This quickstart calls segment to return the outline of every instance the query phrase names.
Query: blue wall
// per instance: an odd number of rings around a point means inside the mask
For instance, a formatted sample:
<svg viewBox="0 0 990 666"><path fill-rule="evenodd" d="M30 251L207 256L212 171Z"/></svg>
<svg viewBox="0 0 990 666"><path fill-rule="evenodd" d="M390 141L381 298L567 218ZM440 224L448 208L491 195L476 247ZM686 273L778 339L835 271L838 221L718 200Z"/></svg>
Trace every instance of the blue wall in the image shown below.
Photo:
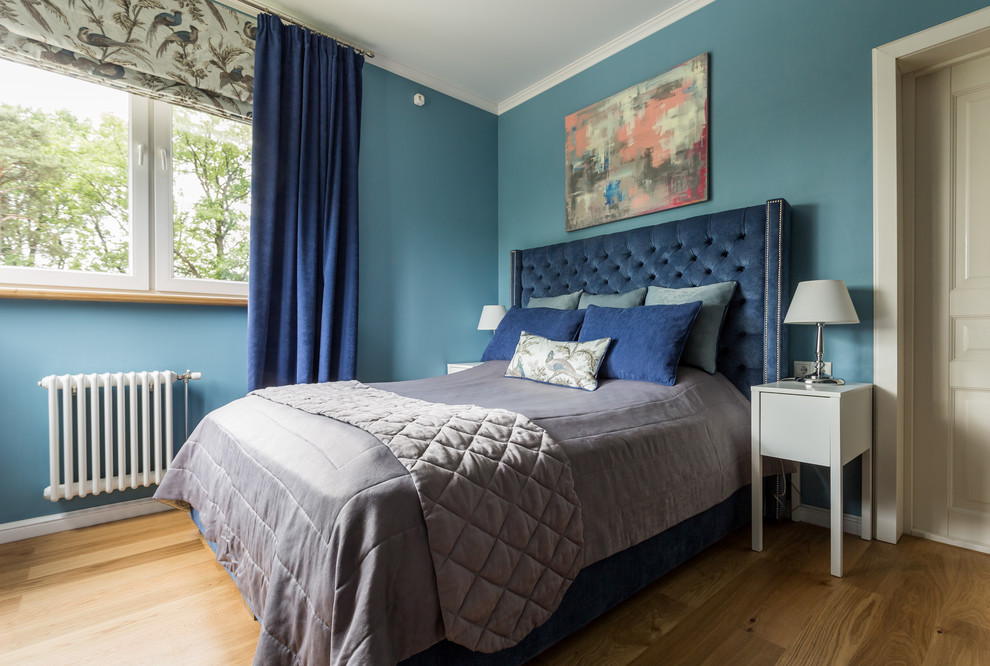
<svg viewBox="0 0 990 666"><path fill-rule="evenodd" d="M358 376L367 382L443 374L446 362L478 359L491 334L475 330L482 305L496 302L497 117L374 67L365 66L361 166L361 248ZM244 394L246 387L246 308L12 300L0 299L0 524L146 496L149 490L129 491L52 503L41 496L48 479L47 397L36 381L49 374L162 369L202 371L204 379L191 385L191 427L209 411ZM421 109L411 103L414 92L424 92L428 102Z"/></svg>
<svg viewBox="0 0 990 666"><path fill-rule="evenodd" d="M807 279L841 278L847 282L862 324L828 328L826 353L836 375L855 381L872 381L872 48L985 6L985 0L834 0L828 3L787 0L718 0L499 117L499 270L500 302L509 302L508 251L761 203L769 198L784 197L793 205L792 285ZM564 232L563 117L704 52L710 53L710 201L568 234ZM791 341L792 359L813 359L813 327L793 327ZM811 470L802 477L806 502L827 506L828 490ZM847 488L858 488L858 465L847 469ZM851 492L845 509L858 514L859 496Z"/></svg>
<svg viewBox="0 0 990 666"><path fill-rule="evenodd" d="M6 300L0 299L0 508L0 523L78 509L150 495L146 489L51 502L41 496L48 483L47 393L36 385L42 377L53 374L170 369L180 373L187 368L203 372L203 380L190 383L190 429L210 410L244 394L246 383L245 307L194 306ZM177 419L175 434L182 441L182 420ZM176 398L182 400L182 384L175 384Z"/></svg>
<svg viewBox="0 0 990 666"><path fill-rule="evenodd" d="M497 162L498 120L495 116L377 68L366 66L361 155L361 246L359 378L365 381L401 380L443 374L447 362L478 360L492 334L475 330L483 305L497 303ZM426 94L426 106L416 107L411 101L416 91Z"/></svg>

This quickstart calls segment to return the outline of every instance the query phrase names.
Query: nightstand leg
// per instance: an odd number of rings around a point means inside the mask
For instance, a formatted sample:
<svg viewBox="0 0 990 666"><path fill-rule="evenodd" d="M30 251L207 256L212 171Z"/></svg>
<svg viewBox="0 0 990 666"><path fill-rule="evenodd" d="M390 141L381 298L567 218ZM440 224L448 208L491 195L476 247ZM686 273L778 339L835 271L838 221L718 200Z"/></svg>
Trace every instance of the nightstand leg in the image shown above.
<svg viewBox="0 0 990 666"><path fill-rule="evenodd" d="M761 392L754 392L752 403L751 459L751 511L752 533L752 550L759 552L763 550L763 526L762 522L763 510L763 477L760 432L760 414Z"/></svg>
<svg viewBox="0 0 990 666"><path fill-rule="evenodd" d="M833 460L830 470L831 534L831 575L842 578L843 572L843 504L842 481L842 465L840 461Z"/></svg>
<svg viewBox="0 0 990 666"><path fill-rule="evenodd" d="M752 550L759 552L763 550L763 526L762 522L763 512L763 495L762 458L758 453L754 453L752 467L752 499L751 512L752 528Z"/></svg>
<svg viewBox="0 0 990 666"><path fill-rule="evenodd" d="M872 449L867 449L862 455L862 505L861 520L862 530L861 535L864 540L872 540Z"/></svg>

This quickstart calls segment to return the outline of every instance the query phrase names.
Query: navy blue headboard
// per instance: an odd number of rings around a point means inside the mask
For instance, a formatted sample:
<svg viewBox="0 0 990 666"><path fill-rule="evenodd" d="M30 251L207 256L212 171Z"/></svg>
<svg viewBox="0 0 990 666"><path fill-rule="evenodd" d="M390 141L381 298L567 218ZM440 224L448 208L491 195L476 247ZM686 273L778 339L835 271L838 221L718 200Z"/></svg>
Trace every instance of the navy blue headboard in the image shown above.
<svg viewBox="0 0 990 666"><path fill-rule="evenodd" d="M514 250L511 254L511 297L513 306L525 305L531 297L551 296L582 290L597 294L623 292L644 286L687 287L729 281L740 283L727 310L719 343L717 368L749 398L750 386L779 380L788 358L786 331L782 325L784 301L788 294L790 205L781 198L759 205L526 250Z"/></svg>

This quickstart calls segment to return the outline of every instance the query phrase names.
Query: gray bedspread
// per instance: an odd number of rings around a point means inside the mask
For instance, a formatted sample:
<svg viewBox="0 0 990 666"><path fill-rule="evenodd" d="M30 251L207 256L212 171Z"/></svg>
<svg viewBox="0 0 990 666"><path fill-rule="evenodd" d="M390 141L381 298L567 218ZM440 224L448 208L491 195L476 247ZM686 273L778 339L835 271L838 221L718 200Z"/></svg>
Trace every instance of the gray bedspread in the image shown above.
<svg viewBox="0 0 990 666"><path fill-rule="evenodd" d="M202 422L178 454L155 497L196 506L207 538L218 544L218 559L233 575L262 622L255 663L390 664L430 647L444 635L427 533L414 482L400 460L375 436L344 423L251 396L216 410ZM682 367L676 387L606 379L594 393L502 377L507 363L494 361L448 377L375 385L407 397L436 402L500 408L525 415L548 432L569 457L584 524L584 565L631 546L724 500L749 480L749 404L724 377Z"/></svg>

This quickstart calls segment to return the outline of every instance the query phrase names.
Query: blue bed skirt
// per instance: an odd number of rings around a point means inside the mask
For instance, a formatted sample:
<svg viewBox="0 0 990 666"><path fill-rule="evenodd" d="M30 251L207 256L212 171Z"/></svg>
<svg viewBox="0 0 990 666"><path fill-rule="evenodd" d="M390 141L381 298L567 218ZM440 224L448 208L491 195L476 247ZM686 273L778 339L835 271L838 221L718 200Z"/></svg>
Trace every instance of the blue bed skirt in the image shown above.
<svg viewBox="0 0 990 666"><path fill-rule="evenodd" d="M637 545L591 565L582 570L565 595L558 610L547 621L514 647L491 654L471 652L462 646L444 641L401 662L401 666L447 666L451 665L506 666L521 664L571 634L729 534L750 521L750 486L747 485L719 504Z"/></svg>

